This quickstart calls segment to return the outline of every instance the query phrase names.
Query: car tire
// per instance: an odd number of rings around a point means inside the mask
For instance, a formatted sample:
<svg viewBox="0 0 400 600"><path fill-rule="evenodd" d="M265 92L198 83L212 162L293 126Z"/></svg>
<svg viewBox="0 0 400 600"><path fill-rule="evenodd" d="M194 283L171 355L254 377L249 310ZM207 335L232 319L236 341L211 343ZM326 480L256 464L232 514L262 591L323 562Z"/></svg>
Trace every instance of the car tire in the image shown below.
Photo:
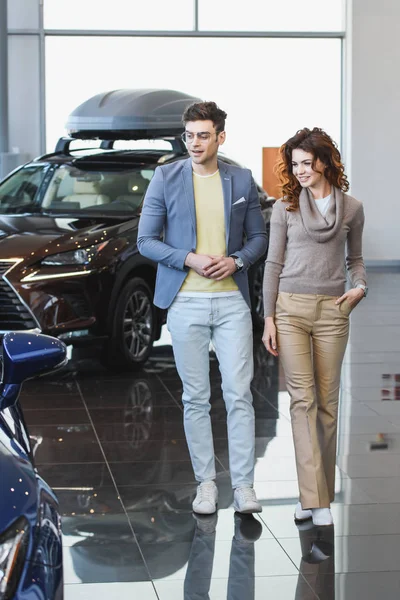
<svg viewBox="0 0 400 600"><path fill-rule="evenodd" d="M153 303L153 292L144 279L136 277L127 282L120 291L115 308L112 331L105 349L105 360L108 367L113 370L127 370L141 367L150 356L158 328L156 308Z"/></svg>

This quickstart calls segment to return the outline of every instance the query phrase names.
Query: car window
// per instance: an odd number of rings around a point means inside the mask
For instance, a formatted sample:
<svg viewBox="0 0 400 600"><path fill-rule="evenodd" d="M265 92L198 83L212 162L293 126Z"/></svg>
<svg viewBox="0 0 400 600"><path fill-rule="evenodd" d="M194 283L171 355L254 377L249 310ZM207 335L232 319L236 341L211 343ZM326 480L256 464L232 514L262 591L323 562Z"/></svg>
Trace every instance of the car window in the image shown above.
<svg viewBox="0 0 400 600"><path fill-rule="evenodd" d="M20 213L26 211L31 210L35 203L40 187L46 173L47 165L42 165L38 166L31 166L20 169L0 184L0 214L19 212Z"/></svg>
<svg viewBox="0 0 400 600"><path fill-rule="evenodd" d="M155 171L150 168L141 169L137 168L124 171L97 171L80 169L66 164L56 169L42 201L42 207L45 211L54 212L73 212L77 211L130 213L135 212L142 202L149 183Z"/></svg>

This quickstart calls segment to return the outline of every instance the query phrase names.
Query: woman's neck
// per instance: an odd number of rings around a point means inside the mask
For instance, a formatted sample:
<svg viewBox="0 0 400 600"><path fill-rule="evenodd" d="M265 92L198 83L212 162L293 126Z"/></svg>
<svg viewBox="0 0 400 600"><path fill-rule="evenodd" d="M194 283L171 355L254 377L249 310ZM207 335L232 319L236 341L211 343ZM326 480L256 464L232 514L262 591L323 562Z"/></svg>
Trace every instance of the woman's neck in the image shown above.
<svg viewBox="0 0 400 600"><path fill-rule="evenodd" d="M321 182L318 186L312 187L309 188L312 195L315 200L321 199L326 197L330 195L331 193L331 185L325 178L325 180Z"/></svg>

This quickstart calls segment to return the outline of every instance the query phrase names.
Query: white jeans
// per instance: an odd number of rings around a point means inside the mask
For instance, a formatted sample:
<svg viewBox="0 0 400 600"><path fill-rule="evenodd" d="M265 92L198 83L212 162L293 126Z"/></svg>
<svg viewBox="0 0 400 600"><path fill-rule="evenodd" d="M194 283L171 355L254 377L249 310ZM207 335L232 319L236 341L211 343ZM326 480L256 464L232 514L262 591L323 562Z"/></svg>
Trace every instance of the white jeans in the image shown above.
<svg viewBox="0 0 400 600"><path fill-rule="evenodd" d="M252 323L250 311L240 292L230 296L207 298L177 296L168 312L167 325L171 335L176 366L183 385L184 425L186 437L196 480L200 482L215 479L216 475L210 412L209 343L212 342L218 359L222 380L222 388L227 414L229 457L232 488L253 485L255 452L254 412L250 387L253 376L253 344Z"/></svg>

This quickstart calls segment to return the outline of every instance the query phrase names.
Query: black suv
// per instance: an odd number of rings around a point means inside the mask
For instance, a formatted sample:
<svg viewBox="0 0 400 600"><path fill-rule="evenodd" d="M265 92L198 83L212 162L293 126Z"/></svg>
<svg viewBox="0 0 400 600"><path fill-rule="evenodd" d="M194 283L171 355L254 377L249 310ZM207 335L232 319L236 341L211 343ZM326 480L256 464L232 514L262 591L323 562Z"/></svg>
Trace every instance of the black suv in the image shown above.
<svg viewBox="0 0 400 600"><path fill-rule="evenodd" d="M102 341L104 348L104 357L109 366L124 368L144 363L149 356L154 341L159 338L165 314L152 304L157 266L139 254L136 243L139 218L145 192L157 166L186 158L186 148L179 136L183 129L180 120L185 105L198 99L176 92L166 90L144 91L120 90L92 98L71 114L68 123L70 137L60 139L55 152L36 159L10 174L0 185L0 331L35 330L57 337L67 343L77 344L90 341ZM258 323L262 317L262 285L263 263L262 259L250 272L254 319ZM268 229L272 202L262 189L258 188L265 221ZM220 156L222 160L235 165L230 159Z"/></svg>

